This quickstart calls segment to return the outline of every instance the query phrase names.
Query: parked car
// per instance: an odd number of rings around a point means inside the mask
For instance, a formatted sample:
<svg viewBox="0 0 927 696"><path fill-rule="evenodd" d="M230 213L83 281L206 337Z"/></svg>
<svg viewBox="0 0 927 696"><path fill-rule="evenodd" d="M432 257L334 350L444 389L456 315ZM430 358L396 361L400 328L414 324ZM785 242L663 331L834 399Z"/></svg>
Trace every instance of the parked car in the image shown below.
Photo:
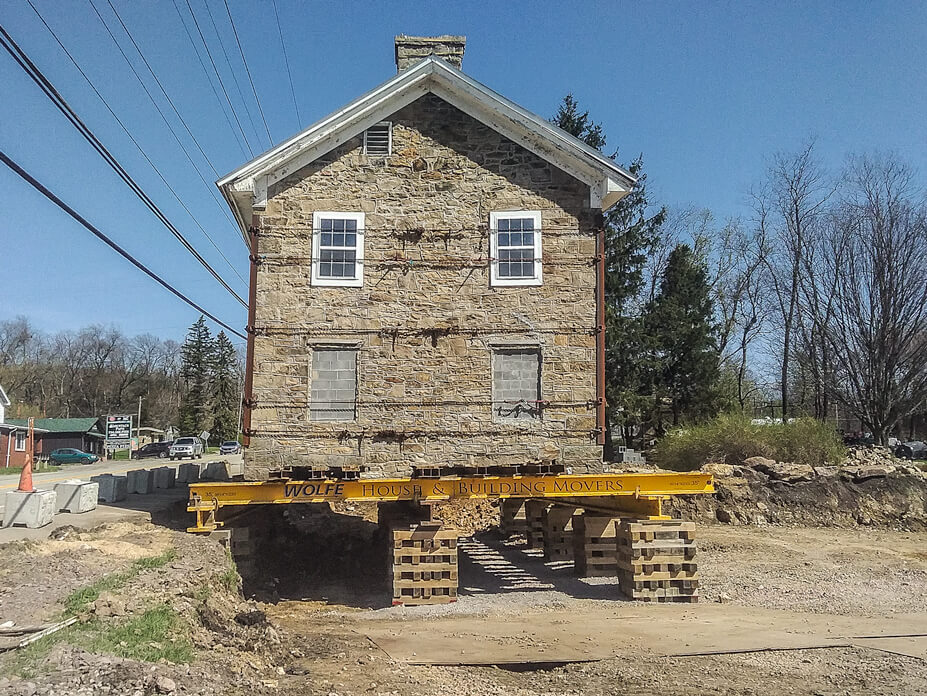
<svg viewBox="0 0 927 696"><path fill-rule="evenodd" d="M169 450L173 441L164 441L147 444L133 452L133 459L140 459L152 457L165 458L169 457Z"/></svg>
<svg viewBox="0 0 927 696"><path fill-rule="evenodd" d="M54 465L69 464L92 464L100 459L97 455L72 448L60 448L53 451L49 456L49 462Z"/></svg>
<svg viewBox="0 0 927 696"><path fill-rule="evenodd" d="M202 441L196 437L181 437L173 442L169 449L169 455L171 460L181 459L188 457L192 459L197 458L202 458L204 449Z"/></svg>
<svg viewBox="0 0 927 696"><path fill-rule="evenodd" d="M927 445L922 441L914 441L904 442L895 448L894 452L898 457L912 460L917 459L927 459Z"/></svg>
<svg viewBox="0 0 927 696"><path fill-rule="evenodd" d="M233 454L237 454L241 452L241 446L239 442L235 441L225 441L220 444L219 451L221 455Z"/></svg>

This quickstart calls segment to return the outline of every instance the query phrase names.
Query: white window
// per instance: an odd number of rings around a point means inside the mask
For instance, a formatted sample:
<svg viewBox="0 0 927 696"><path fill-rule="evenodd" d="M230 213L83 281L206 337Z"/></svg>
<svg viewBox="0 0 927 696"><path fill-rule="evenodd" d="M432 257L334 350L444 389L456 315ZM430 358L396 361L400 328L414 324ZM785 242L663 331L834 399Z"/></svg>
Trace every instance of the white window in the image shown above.
<svg viewBox="0 0 927 696"><path fill-rule="evenodd" d="M387 156L391 154L391 122L380 122L369 128L364 132L364 154L372 156Z"/></svg>
<svg viewBox="0 0 927 696"><path fill-rule="evenodd" d="M15 451L26 451L27 431L16 431L15 446Z"/></svg>
<svg viewBox="0 0 927 696"><path fill-rule="evenodd" d="M492 286L526 286L542 284L541 243L541 213L537 211L513 211L490 213L490 235L491 277L490 281Z"/></svg>
<svg viewBox="0 0 927 696"><path fill-rule="evenodd" d="M315 212L313 218L313 241L312 284L322 286L340 286L359 287L363 285L363 256L364 248L363 237L364 213L332 212Z"/></svg>

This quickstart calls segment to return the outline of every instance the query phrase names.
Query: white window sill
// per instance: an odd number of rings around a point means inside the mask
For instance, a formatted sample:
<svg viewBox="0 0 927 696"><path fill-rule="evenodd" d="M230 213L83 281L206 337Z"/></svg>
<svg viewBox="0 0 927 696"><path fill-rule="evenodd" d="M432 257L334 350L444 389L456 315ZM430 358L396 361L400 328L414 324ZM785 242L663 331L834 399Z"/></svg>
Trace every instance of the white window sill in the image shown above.
<svg viewBox="0 0 927 696"><path fill-rule="evenodd" d="M323 287L363 287L363 278L352 279L332 278L314 278L311 285Z"/></svg>
<svg viewBox="0 0 927 696"><path fill-rule="evenodd" d="M491 283L491 287L506 287L529 286L542 286L544 281L540 278L524 278L522 279L493 279Z"/></svg>

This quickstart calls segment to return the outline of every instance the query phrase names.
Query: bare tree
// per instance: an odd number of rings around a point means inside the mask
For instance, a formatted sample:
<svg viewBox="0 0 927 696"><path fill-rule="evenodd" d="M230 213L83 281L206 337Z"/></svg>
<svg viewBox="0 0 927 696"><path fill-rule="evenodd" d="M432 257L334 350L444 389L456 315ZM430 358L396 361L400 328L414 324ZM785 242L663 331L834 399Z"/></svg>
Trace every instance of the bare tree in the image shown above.
<svg viewBox="0 0 927 696"><path fill-rule="evenodd" d="M799 307L802 275L809 234L835 190L835 186L829 181L813 156L813 141L796 154L779 153L772 158L764 185L753 193L754 206L759 235L770 242L771 253L765 257L764 262L781 329L780 344L780 390L783 421L789 417L789 381L791 352Z"/></svg>
<svg viewBox="0 0 927 696"><path fill-rule="evenodd" d="M911 170L895 158L854 158L847 174L848 198L830 221L818 272L824 279L821 284L834 290L827 320L819 322L835 362L830 384L842 403L868 427L878 442L883 443L902 419L917 411L927 399L927 207L921 193L915 191Z"/></svg>

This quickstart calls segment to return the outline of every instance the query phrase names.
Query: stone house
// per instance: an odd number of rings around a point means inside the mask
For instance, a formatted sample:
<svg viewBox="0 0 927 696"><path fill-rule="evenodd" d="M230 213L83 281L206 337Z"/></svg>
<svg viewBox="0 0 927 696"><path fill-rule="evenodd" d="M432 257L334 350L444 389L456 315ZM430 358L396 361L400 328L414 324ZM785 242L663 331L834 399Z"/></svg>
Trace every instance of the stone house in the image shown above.
<svg viewBox="0 0 927 696"><path fill-rule="evenodd" d="M398 75L217 182L240 224L252 256L245 408L246 474L250 478L359 470L365 478L476 470L600 471L604 417L604 308L601 304L602 213L628 193L635 179L599 152L462 73L463 37L396 37Z"/></svg>

